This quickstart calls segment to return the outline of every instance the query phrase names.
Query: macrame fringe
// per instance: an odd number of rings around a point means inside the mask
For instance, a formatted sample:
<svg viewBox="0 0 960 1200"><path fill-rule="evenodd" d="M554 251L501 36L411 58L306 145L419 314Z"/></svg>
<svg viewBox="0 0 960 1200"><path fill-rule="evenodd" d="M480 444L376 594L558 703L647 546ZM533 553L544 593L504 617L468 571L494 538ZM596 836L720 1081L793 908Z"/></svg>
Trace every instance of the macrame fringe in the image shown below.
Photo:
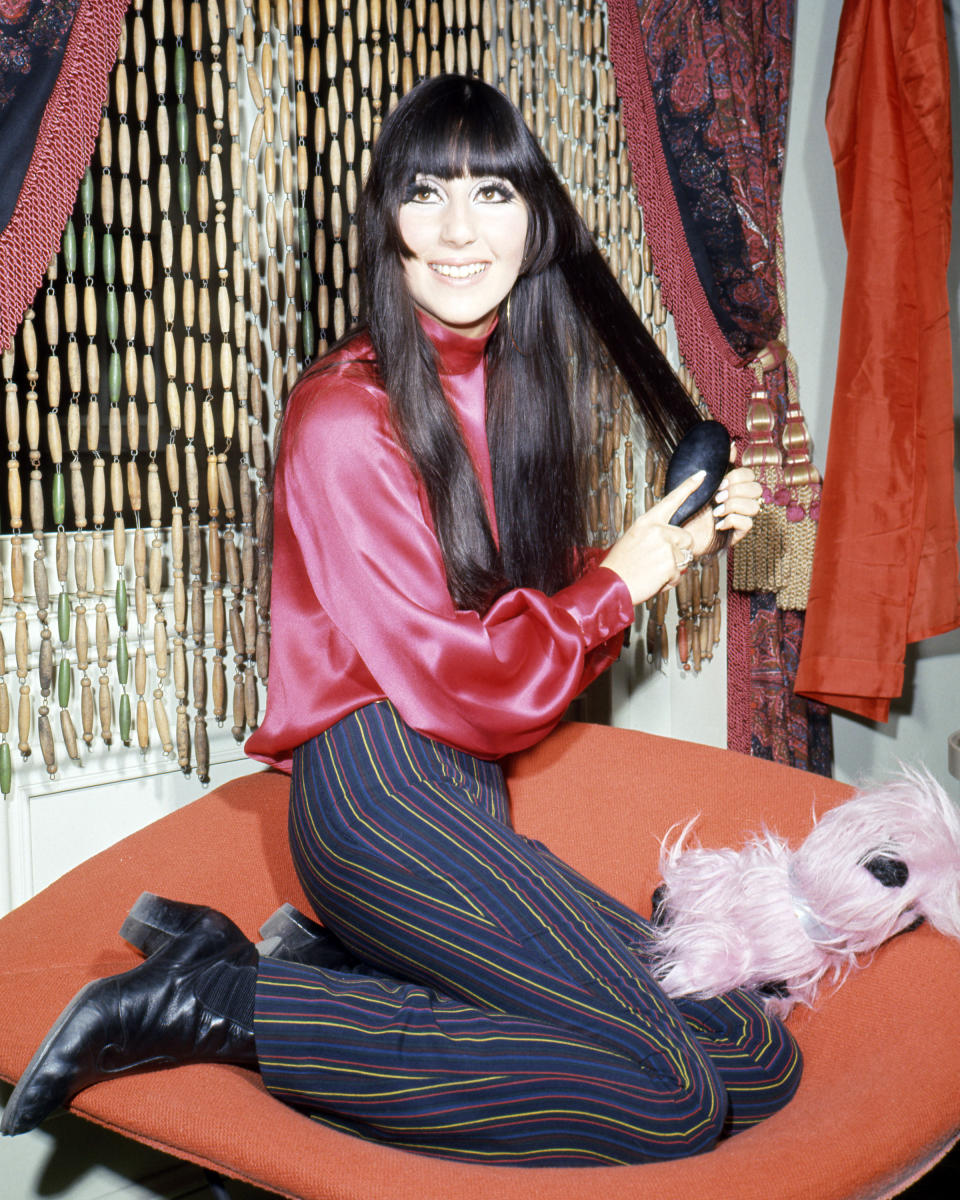
<svg viewBox="0 0 960 1200"><path fill-rule="evenodd" d="M61 70L46 107L33 156L13 214L0 239L0 349L7 347L28 307L32 303L52 255L59 249L62 232L76 200L77 188L94 151L103 107L108 97L109 75L115 63L120 32L128 0L80 0L68 41Z"/></svg>

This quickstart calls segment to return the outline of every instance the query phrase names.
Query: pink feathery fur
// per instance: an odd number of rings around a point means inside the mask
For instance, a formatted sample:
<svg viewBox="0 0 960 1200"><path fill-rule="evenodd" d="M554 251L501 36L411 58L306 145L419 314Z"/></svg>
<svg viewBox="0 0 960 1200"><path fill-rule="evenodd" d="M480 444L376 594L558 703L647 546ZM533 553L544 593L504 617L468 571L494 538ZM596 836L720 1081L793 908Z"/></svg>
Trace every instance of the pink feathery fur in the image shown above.
<svg viewBox="0 0 960 1200"><path fill-rule="evenodd" d="M689 844L694 820L671 842L669 833L662 846L661 863L664 885L659 906L664 920L654 932L653 969L669 995L712 996L739 986L777 985L766 1005L782 1016L797 1002L811 1005L822 983L839 983L864 955L923 917L945 934L960 938L960 812L928 771L905 768L901 776L883 785L856 793L849 801L825 813L795 853L779 836L765 830L738 852L731 849L712 850Z"/></svg>

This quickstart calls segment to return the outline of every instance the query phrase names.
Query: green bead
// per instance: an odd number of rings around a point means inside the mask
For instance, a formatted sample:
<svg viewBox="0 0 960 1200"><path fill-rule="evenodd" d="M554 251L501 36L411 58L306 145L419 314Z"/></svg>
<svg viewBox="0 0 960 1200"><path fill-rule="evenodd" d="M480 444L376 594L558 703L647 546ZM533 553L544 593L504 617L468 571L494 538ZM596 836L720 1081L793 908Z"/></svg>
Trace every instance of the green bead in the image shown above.
<svg viewBox="0 0 960 1200"><path fill-rule="evenodd" d="M88 166L81 182L80 193L82 207L85 215L92 215L94 198L94 184L92 172Z"/></svg>
<svg viewBox="0 0 960 1200"><path fill-rule="evenodd" d="M308 257L305 255L301 258L300 277L301 291L304 307L308 307L312 298L312 290L313 279L311 267Z"/></svg>
<svg viewBox="0 0 960 1200"><path fill-rule="evenodd" d="M62 471L58 469L53 476L52 489L52 499L54 523L59 526L63 524L65 517L65 483Z"/></svg>
<svg viewBox="0 0 960 1200"><path fill-rule="evenodd" d="M312 359L315 350L314 327L312 314L309 309L305 309L302 315L302 335L303 351L305 359Z"/></svg>
<svg viewBox="0 0 960 1200"><path fill-rule="evenodd" d="M103 239L102 254L103 273L104 279L107 285L113 285L115 278L115 273L116 259L114 239L112 234L108 231L104 235Z"/></svg>
<svg viewBox="0 0 960 1200"><path fill-rule="evenodd" d="M120 697L119 708L119 723L121 739L126 745L130 740L131 718L131 707L129 695L123 692Z"/></svg>
<svg viewBox="0 0 960 1200"><path fill-rule="evenodd" d="M185 104L182 102L177 105L176 114L176 132L178 148L181 154L186 153L189 143L189 124L187 108Z"/></svg>
<svg viewBox="0 0 960 1200"><path fill-rule="evenodd" d="M10 747L6 740L0 743L0 792L5 796L10 793L12 785L12 764Z"/></svg>
<svg viewBox="0 0 960 1200"><path fill-rule="evenodd" d="M299 245L302 255L306 255L307 250L309 243L309 216L306 208L300 208L298 211L298 229Z"/></svg>
<svg viewBox="0 0 960 1200"><path fill-rule="evenodd" d="M118 679L122 686L126 686L128 679L129 658L126 637L125 633L119 633L117 641L116 662Z"/></svg>
<svg viewBox="0 0 960 1200"><path fill-rule="evenodd" d="M116 340L119 329L119 315L117 295L114 289L107 291L106 298L105 321L108 339L112 342Z"/></svg>
<svg viewBox="0 0 960 1200"><path fill-rule="evenodd" d="M63 590L58 599L58 630L60 641L65 643L68 639L70 630L70 618L71 614L69 600L67 592Z"/></svg>
<svg viewBox="0 0 960 1200"><path fill-rule="evenodd" d="M84 275L88 277L93 276L95 269L96 256L94 235L92 226L84 225L81 241L81 250Z"/></svg>
<svg viewBox="0 0 960 1200"><path fill-rule="evenodd" d="M119 329L119 318L118 299L115 289L111 288L106 294L105 319L107 334L110 341L115 341L118 335Z"/></svg>
<svg viewBox="0 0 960 1200"><path fill-rule="evenodd" d="M121 629L126 629L127 625L127 590L125 580L121 578L116 582L115 595L116 616L118 624Z"/></svg>
<svg viewBox="0 0 960 1200"><path fill-rule="evenodd" d="M183 46L177 46L175 50L174 59L174 79L175 89L178 94L182 94L185 90L186 80L186 58Z"/></svg>
<svg viewBox="0 0 960 1200"><path fill-rule="evenodd" d="M62 251L67 272L74 272L77 264L77 248L76 235L72 220L68 219L62 238Z"/></svg>
<svg viewBox="0 0 960 1200"><path fill-rule="evenodd" d="M65 656L60 659L58 671L58 701L61 708L66 708L69 704L71 688L71 681L72 677L69 660Z"/></svg>
<svg viewBox="0 0 960 1200"><path fill-rule="evenodd" d="M189 212L191 192L190 171L186 163L181 163L178 178L178 197L181 211L184 216Z"/></svg>
<svg viewBox="0 0 960 1200"><path fill-rule="evenodd" d="M114 349L111 354L108 369L108 390L110 402L115 403L119 402L121 383L121 360L119 352Z"/></svg>

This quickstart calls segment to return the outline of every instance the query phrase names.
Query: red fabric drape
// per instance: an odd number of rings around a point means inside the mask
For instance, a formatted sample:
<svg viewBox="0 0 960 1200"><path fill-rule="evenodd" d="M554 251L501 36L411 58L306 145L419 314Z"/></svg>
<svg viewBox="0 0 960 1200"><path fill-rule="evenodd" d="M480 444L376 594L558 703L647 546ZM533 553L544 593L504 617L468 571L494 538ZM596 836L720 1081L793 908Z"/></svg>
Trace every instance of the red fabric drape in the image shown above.
<svg viewBox="0 0 960 1200"><path fill-rule="evenodd" d="M953 495L953 389L946 271L949 253L952 179L948 57L941 0L845 0L826 115L848 253L837 375L819 529L797 688L803 694L872 719L887 720L890 700L902 692L905 645L960 625L956 514Z"/></svg>
<svg viewBox="0 0 960 1200"><path fill-rule="evenodd" d="M122 21L129 0L79 0L60 72L45 110L29 166L11 220L0 236L0 350L6 348L40 285L51 256L59 248L62 232L75 203L79 183L96 145L102 107L107 100L110 71L115 62Z"/></svg>

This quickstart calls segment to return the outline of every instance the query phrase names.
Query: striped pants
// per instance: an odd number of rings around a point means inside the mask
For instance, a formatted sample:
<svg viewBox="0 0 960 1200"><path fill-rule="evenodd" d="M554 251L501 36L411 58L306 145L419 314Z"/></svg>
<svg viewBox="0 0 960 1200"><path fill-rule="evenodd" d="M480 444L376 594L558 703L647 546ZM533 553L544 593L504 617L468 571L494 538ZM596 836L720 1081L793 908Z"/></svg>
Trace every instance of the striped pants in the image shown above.
<svg viewBox="0 0 960 1200"><path fill-rule="evenodd" d="M257 985L256 1032L261 1074L271 1093L337 1128L425 1153L498 1164L575 1165L630 1163L705 1152L722 1135L752 1125L782 1107L795 1092L801 1072L800 1054L786 1030L743 991L710 1001L670 1001L644 967L645 922L508 824L506 788L499 767L412 732L385 701L355 712L296 751L292 783L289 837L301 881L320 919L348 950L341 970L263 959Z"/></svg>

